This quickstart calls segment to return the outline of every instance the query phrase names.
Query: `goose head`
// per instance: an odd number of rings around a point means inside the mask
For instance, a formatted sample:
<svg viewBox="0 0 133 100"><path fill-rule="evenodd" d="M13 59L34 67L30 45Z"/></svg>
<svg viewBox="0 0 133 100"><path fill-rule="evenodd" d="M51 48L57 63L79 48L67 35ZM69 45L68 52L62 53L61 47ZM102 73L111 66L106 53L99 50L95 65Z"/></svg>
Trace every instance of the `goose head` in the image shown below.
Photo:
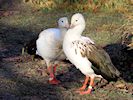
<svg viewBox="0 0 133 100"><path fill-rule="evenodd" d="M68 19L67 17L63 17L58 20L58 24L59 28L67 28L68 29L69 28L69 24Z"/></svg>
<svg viewBox="0 0 133 100"><path fill-rule="evenodd" d="M82 28L83 30L85 27L85 20L82 14L78 13L77 13L73 15L71 19L71 23L70 28L72 28L77 27L77 26Z"/></svg>

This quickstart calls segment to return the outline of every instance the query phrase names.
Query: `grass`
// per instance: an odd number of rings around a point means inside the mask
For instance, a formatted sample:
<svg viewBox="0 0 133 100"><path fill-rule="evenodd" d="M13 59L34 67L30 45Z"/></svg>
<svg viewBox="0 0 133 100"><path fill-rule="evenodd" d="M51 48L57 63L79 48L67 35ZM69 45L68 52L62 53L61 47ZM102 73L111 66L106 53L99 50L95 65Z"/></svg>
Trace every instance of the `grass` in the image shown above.
<svg viewBox="0 0 133 100"><path fill-rule="evenodd" d="M64 8L71 11L73 10L76 11L86 11L88 10L93 12L102 11L117 11L124 12L128 10L127 7L127 5L131 5L133 3L129 2L132 0L128 1L124 0L114 0L116 1L112 0L82 0L84 1L76 0L71 1L73 0L22 0L25 2L23 3L29 4L36 8L43 8L47 11L48 10L56 9L54 8L64 9Z"/></svg>
<svg viewBox="0 0 133 100"><path fill-rule="evenodd" d="M99 13L101 14L93 14L88 16L87 14L87 22L86 29L84 33L94 39L97 43L102 45L106 44L115 43L120 35L121 34L115 34L115 31L124 24L124 20L126 20L122 17L124 16L118 13L106 14Z"/></svg>
<svg viewBox="0 0 133 100"><path fill-rule="evenodd" d="M104 13L100 13L96 14L87 12L85 13L83 13L86 19L86 28L83 34L84 34L91 37L92 38L98 43L101 44L107 44L116 42L119 36L119 34L114 34L116 30L122 26L125 22L125 20L124 15L123 15L119 13L110 13L112 14ZM62 13L58 13L58 11L56 14L51 12L49 13L45 13L40 11L38 14L38 12L33 14L34 13L24 13L16 15L6 17L2 17L0 20L1 24L9 25L9 26L20 29L24 29L28 31L30 31L34 34L38 34L40 31L49 27L56 27L57 25L56 21L57 21L59 17L65 16L69 17L69 22L71 17L72 13L65 13L64 15L62 11ZM51 21L48 21L49 20Z"/></svg>

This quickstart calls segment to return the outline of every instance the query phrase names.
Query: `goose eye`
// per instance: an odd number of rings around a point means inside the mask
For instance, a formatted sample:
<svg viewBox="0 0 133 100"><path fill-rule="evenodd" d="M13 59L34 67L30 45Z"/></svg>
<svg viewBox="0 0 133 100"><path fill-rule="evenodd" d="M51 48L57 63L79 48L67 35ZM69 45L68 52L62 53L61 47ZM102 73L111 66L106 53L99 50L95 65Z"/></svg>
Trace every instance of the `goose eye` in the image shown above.
<svg viewBox="0 0 133 100"><path fill-rule="evenodd" d="M77 19L76 22L78 21Z"/></svg>
<svg viewBox="0 0 133 100"><path fill-rule="evenodd" d="M63 23L65 21L60 21Z"/></svg>

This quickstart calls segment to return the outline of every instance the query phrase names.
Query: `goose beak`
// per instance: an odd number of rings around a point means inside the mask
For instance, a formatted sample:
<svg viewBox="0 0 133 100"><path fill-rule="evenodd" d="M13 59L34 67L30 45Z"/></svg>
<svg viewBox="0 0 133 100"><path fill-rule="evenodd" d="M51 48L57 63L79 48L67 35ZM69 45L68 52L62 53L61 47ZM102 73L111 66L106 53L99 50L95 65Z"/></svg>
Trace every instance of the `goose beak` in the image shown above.
<svg viewBox="0 0 133 100"><path fill-rule="evenodd" d="M70 28L74 28L76 26L72 24L71 23Z"/></svg>
<svg viewBox="0 0 133 100"><path fill-rule="evenodd" d="M68 30L70 27L69 25L65 25L65 26Z"/></svg>

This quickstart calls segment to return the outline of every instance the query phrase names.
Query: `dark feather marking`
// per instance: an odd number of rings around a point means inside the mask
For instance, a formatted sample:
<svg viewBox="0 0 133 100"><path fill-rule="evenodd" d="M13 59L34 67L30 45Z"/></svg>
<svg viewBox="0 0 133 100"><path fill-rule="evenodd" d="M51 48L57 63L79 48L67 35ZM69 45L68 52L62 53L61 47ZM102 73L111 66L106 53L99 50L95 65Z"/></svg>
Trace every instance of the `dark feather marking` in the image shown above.
<svg viewBox="0 0 133 100"><path fill-rule="evenodd" d="M77 50L75 48L75 54L77 54Z"/></svg>
<svg viewBox="0 0 133 100"><path fill-rule="evenodd" d="M83 45L83 43L80 44Z"/></svg>
<svg viewBox="0 0 133 100"><path fill-rule="evenodd" d="M85 53L81 52L80 52L83 58L84 56L85 58Z"/></svg>
<svg viewBox="0 0 133 100"><path fill-rule="evenodd" d="M84 44L84 47L86 47L86 44Z"/></svg>

